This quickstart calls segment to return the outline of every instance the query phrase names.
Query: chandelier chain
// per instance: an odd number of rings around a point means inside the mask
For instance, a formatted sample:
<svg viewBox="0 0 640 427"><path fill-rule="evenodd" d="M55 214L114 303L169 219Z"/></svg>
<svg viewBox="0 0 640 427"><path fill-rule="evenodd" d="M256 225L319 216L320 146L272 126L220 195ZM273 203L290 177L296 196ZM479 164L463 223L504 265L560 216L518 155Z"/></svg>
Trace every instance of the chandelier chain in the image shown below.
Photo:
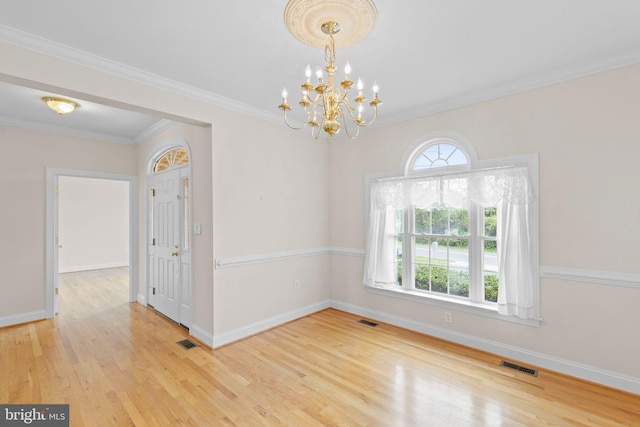
<svg viewBox="0 0 640 427"><path fill-rule="evenodd" d="M329 64L327 65L331 67L334 65L335 61L335 42L332 31L330 29L329 36L329 42L325 47L325 61Z"/></svg>

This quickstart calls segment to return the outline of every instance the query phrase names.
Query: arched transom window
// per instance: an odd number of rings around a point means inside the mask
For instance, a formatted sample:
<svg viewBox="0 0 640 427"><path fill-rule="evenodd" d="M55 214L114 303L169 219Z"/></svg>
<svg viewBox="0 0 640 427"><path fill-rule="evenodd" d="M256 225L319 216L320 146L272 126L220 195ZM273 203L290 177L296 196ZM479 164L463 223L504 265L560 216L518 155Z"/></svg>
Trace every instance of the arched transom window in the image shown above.
<svg viewBox="0 0 640 427"><path fill-rule="evenodd" d="M153 172L156 173L167 170L184 165L189 163L189 158L188 154L187 149L183 147L179 147L170 150L166 152L161 156L158 159L154 164L153 168Z"/></svg>
<svg viewBox="0 0 640 427"><path fill-rule="evenodd" d="M469 161L466 154L458 147L449 143L440 142L429 145L415 157L411 170L416 171L435 168L451 166L468 165Z"/></svg>

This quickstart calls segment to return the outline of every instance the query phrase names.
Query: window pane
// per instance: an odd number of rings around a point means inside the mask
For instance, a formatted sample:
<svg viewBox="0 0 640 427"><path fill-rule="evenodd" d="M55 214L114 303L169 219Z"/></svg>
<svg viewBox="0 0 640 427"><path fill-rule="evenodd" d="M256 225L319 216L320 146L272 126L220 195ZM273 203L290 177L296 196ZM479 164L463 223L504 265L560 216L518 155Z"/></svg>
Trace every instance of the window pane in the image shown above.
<svg viewBox="0 0 640 427"><path fill-rule="evenodd" d="M404 229L403 210L399 209L395 211L395 230L396 234L400 234L403 233Z"/></svg>
<svg viewBox="0 0 640 427"><path fill-rule="evenodd" d="M419 234L423 233L426 234L430 234L431 230L431 212L427 209L416 208L414 211L415 219L415 232Z"/></svg>
<svg viewBox="0 0 640 427"><path fill-rule="evenodd" d="M449 282L450 294L463 297L469 297L469 273L468 269L462 268L453 268L449 270Z"/></svg>
<svg viewBox="0 0 640 427"><path fill-rule="evenodd" d="M469 162L466 156L459 148L454 145L445 143L437 143L429 146L420 153L415 159L413 166L413 170L422 170L432 168L445 167L449 166L464 165L468 164Z"/></svg>
<svg viewBox="0 0 640 427"><path fill-rule="evenodd" d="M464 239L454 239L417 237L415 251L415 288L438 293L469 297L469 260L468 241Z"/></svg>
<svg viewBox="0 0 640 427"><path fill-rule="evenodd" d="M449 223L449 210L446 208L435 208L431 210L432 216L432 234L445 235L450 234Z"/></svg>
<svg viewBox="0 0 640 427"><path fill-rule="evenodd" d="M468 236L468 209L438 208L429 209L415 208L414 210L415 232L418 234L424 234L464 236Z"/></svg>
<svg viewBox="0 0 640 427"><path fill-rule="evenodd" d="M155 173L170 169L189 163L189 159L188 154L186 148L175 148L164 153L155 163L153 168L153 172Z"/></svg>
<svg viewBox="0 0 640 427"><path fill-rule="evenodd" d="M451 209L450 214L450 226L452 235L462 236L466 236L469 234L468 229L468 209Z"/></svg>
<svg viewBox="0 0 640 427"><path fill-rule="evenodd" d="M184 195L183 200L183 207L184 229L184 236L183 249L188 250L190 246L191 226L190 222L189 199L189 182L188 178L183 178L183 191Z"/></svg>
<svg viewBox="0 0 640 427"><path fill-rule="evenodd" d="M483 263L484 300L490 302L497 302L499 280L498 279L498 261L496 249L496 240L489 240L484 242Z"/></svg>
<svg viewBox="0 0 640 427"><path fill-rule="evenodd" d="M402 236L396 236L395 250L396 256L396 267L397 271L396 276L396 282L398 286L402 286L403 262L403 256L402 252L403 242Z"/></svg>
<svg viewBox="0 0 640 427"><path fill-rule="evenodd" d="M484 215L483 228L484 236L491 237L496 237L497 222L497 218L496 207L489 207L484 209Z"/></svg>
<svg viewBox="0 0 640 427"><path fill-rule="evenodd" d="M149 234L151 239L150 244L155 246L155 230L154 221L155 215L154 206L155 188L151 187L149 190Z"/></svg>
<svg viewBox="0 0 640 427"><path fill-rule="evenodd" d="M423 290L430 290L430 267L428 264L416 263L415 266L415 288Z"/></svg>

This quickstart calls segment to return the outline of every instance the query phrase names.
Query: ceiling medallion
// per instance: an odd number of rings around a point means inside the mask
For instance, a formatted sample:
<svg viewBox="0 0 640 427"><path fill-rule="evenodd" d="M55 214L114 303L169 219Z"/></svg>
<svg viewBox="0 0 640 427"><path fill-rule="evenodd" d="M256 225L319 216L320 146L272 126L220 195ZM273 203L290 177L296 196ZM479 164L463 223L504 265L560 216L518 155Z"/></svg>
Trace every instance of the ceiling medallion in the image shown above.
<svg viewBox="0 0 640 427"><path fill-rule="evenodd" d="M341 30L340 38L335 40L336 48L342 48L352 45L366 38L376 23L377 11L371 0L328 0L324 1L312 0L290 0L285 9L284 18L286 26L294 37L303 43L313 47L324 48L327 42L326 35L321 28L327 22L336 22L340 24Z"/></svg>

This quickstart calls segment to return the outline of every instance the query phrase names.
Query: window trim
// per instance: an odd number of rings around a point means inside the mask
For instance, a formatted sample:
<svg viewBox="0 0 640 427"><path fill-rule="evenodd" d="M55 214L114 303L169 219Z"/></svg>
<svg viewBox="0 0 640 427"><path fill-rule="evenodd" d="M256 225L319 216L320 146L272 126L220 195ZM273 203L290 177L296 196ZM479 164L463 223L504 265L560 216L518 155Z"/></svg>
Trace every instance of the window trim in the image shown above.
<svg viewBox="0 0 640 427"><path fill-rule="evenodd" d="M422 138L405 152L402 163L398 171L369 174L365 176L365 226L368 227L372 183L380 180L398 178L398 179L425 176L452 175L458 172L497 168L508 166L523 165L527 167L533 190L536 196L531 207L531 226L532 258L535 306L533 319L521 319L516 316L506 316L499 314L492 304L481 304L466 300L460 300L452 298L403 288L387 289L364 285L365 290L372 293L437 306L451 310L456 310L504 321L536 327L540 326L541 300L540 295L539 250L539 159L538 154L529 154L484 160L478 160L474 148L463 138L449 132L445 133L430 134L430 138ZM434 168L417 171L410 171L414 160L429 144L445 142L459 147L467 154L470 164L462 167L458 166Z"/></svg>

